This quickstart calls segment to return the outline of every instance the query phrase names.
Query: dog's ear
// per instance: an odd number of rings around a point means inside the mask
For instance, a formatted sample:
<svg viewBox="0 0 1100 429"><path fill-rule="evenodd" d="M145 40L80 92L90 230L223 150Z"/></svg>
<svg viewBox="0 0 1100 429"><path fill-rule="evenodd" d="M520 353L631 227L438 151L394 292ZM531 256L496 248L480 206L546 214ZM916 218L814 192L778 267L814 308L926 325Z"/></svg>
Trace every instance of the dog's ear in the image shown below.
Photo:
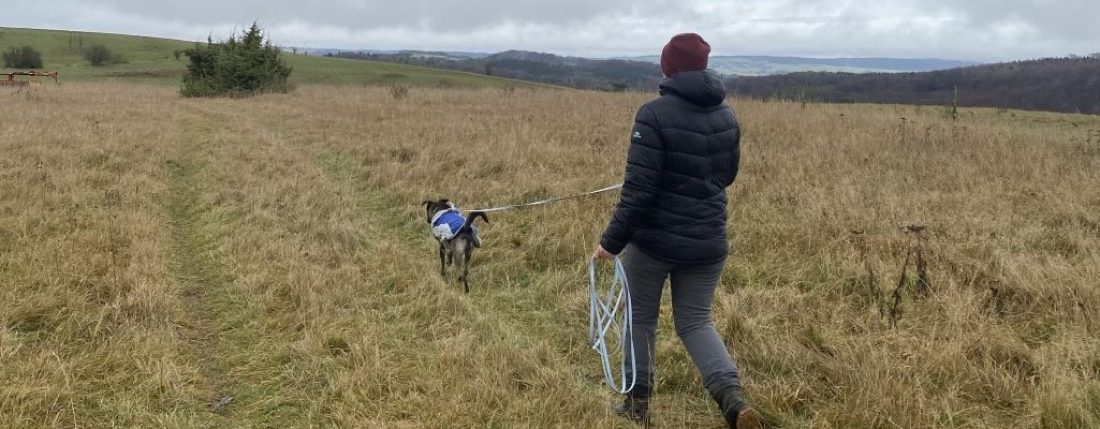
<svg viewBox="0 0 1100 429"><path fill-rule="evenodd" d="M432 211L432 206L436 204L434 201L426 200L421 203L424 207L426 216L426 221L431 225Z"/></svg>

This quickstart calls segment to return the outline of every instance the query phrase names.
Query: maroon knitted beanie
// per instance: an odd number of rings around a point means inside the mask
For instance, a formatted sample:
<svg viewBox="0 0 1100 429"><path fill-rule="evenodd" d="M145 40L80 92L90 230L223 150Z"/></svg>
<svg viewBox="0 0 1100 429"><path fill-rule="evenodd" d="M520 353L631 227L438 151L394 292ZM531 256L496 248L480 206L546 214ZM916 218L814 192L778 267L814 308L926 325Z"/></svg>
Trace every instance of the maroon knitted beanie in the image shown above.
<svg viewBox="0 0 1100 429"><path fill-rule="evenodd" d="M708 63L708 58L710 51L710 46L700 35L693 33L683 33L675 36L664 46L661 58L661 69L665 76L671 76L679 72L706 70Z"/></svg>

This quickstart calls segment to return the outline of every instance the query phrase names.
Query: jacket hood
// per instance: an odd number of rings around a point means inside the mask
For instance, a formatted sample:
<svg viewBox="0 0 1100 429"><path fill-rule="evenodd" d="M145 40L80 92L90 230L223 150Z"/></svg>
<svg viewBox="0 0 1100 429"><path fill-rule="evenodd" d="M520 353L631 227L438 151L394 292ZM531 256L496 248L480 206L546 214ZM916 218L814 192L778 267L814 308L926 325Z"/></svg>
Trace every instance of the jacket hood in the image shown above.
<svg viewBox="0 0 1100 429"><path fill-rule="evenodd" d="M712 107L721 104L726 99L726 91L718 73L710 69L698 71L681 72L665 79L659 85L660 94L664 95L670 93L675 94L698 106L705 107Z"/></svg>

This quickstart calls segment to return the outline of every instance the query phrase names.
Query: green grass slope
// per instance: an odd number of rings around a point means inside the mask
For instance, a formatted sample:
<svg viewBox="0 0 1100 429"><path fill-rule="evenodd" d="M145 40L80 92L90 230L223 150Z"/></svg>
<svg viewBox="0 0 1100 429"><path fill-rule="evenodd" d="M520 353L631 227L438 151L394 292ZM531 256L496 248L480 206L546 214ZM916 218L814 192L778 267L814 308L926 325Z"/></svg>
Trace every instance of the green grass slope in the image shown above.
<svg viewBox="0 0 1100 429"><path fill-rule="evenodd" d="M175 58L174 52L192 47L195 43L176 40L116 34L0 27L0 51L6 51L13 47L29 45L43 53L44 70L60 72L62 82L115 80L169 84L177 84L185 69L187 57ZM292 54L286 51L285 58L294 69L291 80L295 84L348 84L429 86L438 87L489 87L534 86L538 84L474 74L403 65ZM123 64L93 67L84 60L82 52L93 44L102 44L124 57L127 62ZM4 72L13 70L0 67Z"/></svg>

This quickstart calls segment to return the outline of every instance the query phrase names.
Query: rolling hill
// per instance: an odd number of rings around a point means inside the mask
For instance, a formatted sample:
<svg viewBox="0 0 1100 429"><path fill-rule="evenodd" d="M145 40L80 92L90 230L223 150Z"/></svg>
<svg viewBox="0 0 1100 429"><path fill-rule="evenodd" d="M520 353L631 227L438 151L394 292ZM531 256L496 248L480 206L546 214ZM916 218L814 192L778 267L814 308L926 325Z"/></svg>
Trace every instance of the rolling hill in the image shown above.
<svg viewBox="0 0 1100 429"><path fill-rule="evenodd" d="M0 27L0 51L29 44L43 53L44 69L61 72L62 81L117 80L177 84L184 71L187 59L185 55L177 59L174 53L193 46L194 42L157 38L116 34ZM294 69L291 79L292 83L400 85L446 87L508 87L537 85L532 83L476 74L419 67L411 65L361 61L285 53L285 58ZM101 44L122 55L127 63L92 68L84 59L81 52L94 44Z"/></svg>
<svg viewBox="0 0 1100 429"><path fill-rule="evenodd" d="M819 58L762 56L711 56L710 66L722 74L744 76L760 76L802 72L840 72L859 73L882 72L915 72L939 70L975 65L973 62L941 59L862 58ZM628 57L627 59L637 61L643 61L659 64L660 56Z"/></svg>
<svg viewBox="0 0 1100 429"><path fill-rule="evenodd" d="M948 105L954 102L956 88L959 106L1006 108L1074 113L1100 114L1100 56L1084 58L1059 58L984 65L920 73L879 73L863 74L841 73L797 73L777 76L741 77L728 79L727 87L734 96L764 99L778 99L841 103L877 103L935 105Z"/></svg>
<svg viewBox="0 0 1100 429"><path fill-rule="evenodd" d="M628 89L648 91L655 88L660 79L660 68L652 63L617 59L595 59L561 56L555 54L516 50L510 50L489 55L437 52L411 51L391 52L369 51L353 51L325 52L326 56L413 65L501 77L581 89L621 91Z"/></svg>
<svg viewBox="0 0 1100 429"><path fill-rule="evenodd" d="M547 53L517 50L488 54L413 51L343 51L325 50L322 55L342 58L361 59L469 72L585 89L619 90L628 89L649 91L655 88L661 77L659 56L624 57L607 59L599 59L563 56ZM722 74L732 76L760 76L809 71L863 73L882 72L895 73L940 70L967 66L975 64L963 61L936 59L853 58L818 58L751 56L712 56L709 65Z"/></svg>

